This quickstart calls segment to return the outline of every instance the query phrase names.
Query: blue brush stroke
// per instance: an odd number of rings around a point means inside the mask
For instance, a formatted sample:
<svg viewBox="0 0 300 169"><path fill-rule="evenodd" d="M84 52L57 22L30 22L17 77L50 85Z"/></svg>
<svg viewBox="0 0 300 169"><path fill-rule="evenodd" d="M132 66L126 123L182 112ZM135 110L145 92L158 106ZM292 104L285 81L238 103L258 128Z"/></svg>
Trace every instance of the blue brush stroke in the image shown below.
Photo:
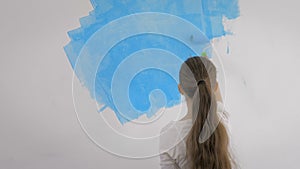
<svg viewBox="0 0 300 169"><path fill-rule="evenodd" d="M111 93L113 76L117 69L119 64L130 55L143 49L152 48L161 49L170 52L184 60L193 55L199 55L188 46L173 38L167 36L149 33L133 36L122 40L109 51L103 58L97 69L94 88L88 81L93 76L89 76L88 69L82 69L80 73L74 71L83 84L88 88L92 96L98 103L104 106L98 111L103 111L107 106L115 112L118 119L122 124L135 119L146 113L149 118L154 115L159 108L166 107L171 107L180 103L180 95L177 90L177 81L161 70L149 69L144 70L136 75L130 83L128 100L123 100L124 103L130 101L136 112L122 111L121 113L115 103ZM209 40L223 36L229 33L224 30L223 17L234 19L239 16L238 0L142 0L115 0L111 1L105 0L91 0L94 10L89 13L89 15L80 19L80 28L67 32L71 40L69 44L64 48L73 69L84 46L91 37L100 29L112 21L131 14L146 12L156 12L165 13L177 16L190 22L201 30ZM187 38L195 43L199 43L199 50L204 50L202 44L208 43L191 32L191 36ZM170 28L168 31L172 32L175 28L184 30L183 25L179 25L179 27ZM174 71L178 73L180 65L174 64ZM91 49L89 56L94 55ZM115 28L121 31L123 28ZM160 64L160 58L156 61ZM88 64L93 64L92 60Z"/></svg>

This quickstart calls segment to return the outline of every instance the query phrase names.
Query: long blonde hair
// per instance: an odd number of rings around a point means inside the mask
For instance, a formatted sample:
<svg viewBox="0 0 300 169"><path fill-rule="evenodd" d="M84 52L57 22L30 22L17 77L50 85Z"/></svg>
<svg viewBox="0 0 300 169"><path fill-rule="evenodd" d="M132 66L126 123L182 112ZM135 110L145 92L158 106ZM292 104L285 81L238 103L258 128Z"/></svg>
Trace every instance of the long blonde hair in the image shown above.
<svg viewBox="0 0 300 169"><path fill-rule="evenodd" d="M212 89L214 89L216 85L216 68L212 62L206 57L199 57L198 56L187 59L181 67L180 72L180 83L183 90L187 97L191 98L195 97L196 92L199 98L200 99L194 99L193 108L192 112L194 121L191 129L187 136L186 145L186 158L190 161L191 169L231 169L235 163L233 159L229 150L229 139L227 131L223 123L219 121L216 125L214 130L208 138L201 143L199 141L201 130L202 130L207 119L209 113L210 113L217 118L217 103L216 98ZM188 76L186 72L190 71L193 76Z"/></svg>

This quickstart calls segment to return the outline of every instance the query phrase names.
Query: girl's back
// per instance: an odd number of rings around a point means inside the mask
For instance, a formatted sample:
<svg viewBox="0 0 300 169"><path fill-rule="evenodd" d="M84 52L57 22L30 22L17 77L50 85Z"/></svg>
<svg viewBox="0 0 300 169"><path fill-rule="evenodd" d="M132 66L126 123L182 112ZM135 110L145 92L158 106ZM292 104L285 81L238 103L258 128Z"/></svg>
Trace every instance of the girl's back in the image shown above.
<svg viewBox="0 0 300 169"><path fill-rule="evenodd" d="M160 153L161 151L160 160L160 165L162 169L191 169L190 164L187 159L186 156L186 137L193 125L192 119L185 119L187 120L173 121L172 121L166 126L161 130L160 145ZM225 110L224 111L224 106L221 101L220 103L218 100L217 104L218 108L217 106L218 113L221 117L223 123L226 123L225 116L222 115Z"/></svg>

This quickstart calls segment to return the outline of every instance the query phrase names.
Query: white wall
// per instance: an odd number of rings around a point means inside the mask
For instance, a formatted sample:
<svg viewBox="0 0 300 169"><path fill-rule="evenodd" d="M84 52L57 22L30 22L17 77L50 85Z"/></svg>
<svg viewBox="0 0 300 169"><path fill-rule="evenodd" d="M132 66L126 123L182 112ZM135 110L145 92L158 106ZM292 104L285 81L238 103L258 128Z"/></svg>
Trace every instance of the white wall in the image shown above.
<svg viewBox="0 0 300 169"><path fill-rule="evenodd" d="M28 1L1 1L0 6L1 20L0 42L1 46L0 69L0 168L10 169L69 168L75 169L118 168L158 168L158 158L139 160L131 160L117 157L101 150L89 140L79 126L73 108L71 88L72 71L62 47L69 42L66 32L79 26L79 18L87 15L92 9L88 0L54 0L50 1L34 0ZM226 75L226 108L231 114L231 126L236 155L243 169L287 168L292 169L299 168L297 161L300 151L299 112L297 101L300 95L300 81L298 73L300 73L300 59L298 49L300 24L298 8L300 3L295 0L278 1L264 0L240 0L241 16L234 24L233 28L235 35L226 39L231 45L231 55L225 55L225 46L216 44L221 52Z"/></svg>

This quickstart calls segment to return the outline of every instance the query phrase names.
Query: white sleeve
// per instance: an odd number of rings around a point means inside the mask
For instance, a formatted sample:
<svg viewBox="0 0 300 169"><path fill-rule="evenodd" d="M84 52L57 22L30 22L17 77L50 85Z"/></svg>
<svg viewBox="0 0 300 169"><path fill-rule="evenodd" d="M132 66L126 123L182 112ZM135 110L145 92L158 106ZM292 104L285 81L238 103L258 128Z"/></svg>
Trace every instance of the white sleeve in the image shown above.
<svg viewBox="0 0 300 169"><path fill-rule="evenodd" d="M177 169L179 168L177 164L176 165L174 158L173 160L167 152L160 154L160 163L161 169Z"/></svg>
<svg viewBox="0 0 300 169"><path fill-rule="evenodd" d="M172 144L170 146L170 142L169 140L171 137L172 139L174 135L176 135L176 131L174 134L174 131L172 130L167 131L168 129L172 124L173 123L169 123L168 125L163 128L162 129L160 134L159 145L160 159L160 163L161 169L180 169L175 161L176 160L172 158L169 153L171 148Z"/></svg>

